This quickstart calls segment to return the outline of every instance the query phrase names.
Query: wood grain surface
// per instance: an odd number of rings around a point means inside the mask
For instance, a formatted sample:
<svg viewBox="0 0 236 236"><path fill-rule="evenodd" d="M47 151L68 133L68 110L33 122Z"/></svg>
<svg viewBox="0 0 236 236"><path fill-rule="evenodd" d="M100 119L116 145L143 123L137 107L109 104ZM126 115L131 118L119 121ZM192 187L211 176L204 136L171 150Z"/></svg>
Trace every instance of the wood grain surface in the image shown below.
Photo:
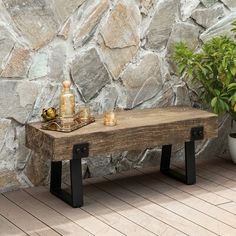
<svg viewBox="0 0 236 236"><path fill-rule="evenodd" d="M81 143L89 143L89 148L90 156L114 152L118 152L132 150L142 150L142 149L154 147L161 144L169 144L182 143L190 140L190 132L192 127L204 126L204 138L213 138L217 137L218 131L218 122L217 115L204 111L188 107L170 107L168 108L148 109L117 112L117 118L118 122L117 126L111 127L104 126L102 117L98 117L95 123L92 124L70 133L64 133L42 130L40 123L34 123L26 125L26 143L27 147L46 156L54 161L64 160L68 160L72 158L72 151L73 145Z"/></svg>
<svg viewBox="0 0 236 236"><path fill-rule="evenodd" d="M236 235L235 217L236 213L236 167L231 160L227 160L217 157L211 157L196 160L197 172L197 185L185 185L160 173L159 166L131 171L109 176L89 179L84 180L85 205L80 208L73 208L50 193L47 187L37 187L0 194L0 235L40 235L45 236L50 235L84 235L88 234L99 236L110 235L114 236L123 235L162 235L166 236L187 235L191 236L206 235L227 235L232 236ZM176 167L183 169L181 163L171 163Z"/></svg>

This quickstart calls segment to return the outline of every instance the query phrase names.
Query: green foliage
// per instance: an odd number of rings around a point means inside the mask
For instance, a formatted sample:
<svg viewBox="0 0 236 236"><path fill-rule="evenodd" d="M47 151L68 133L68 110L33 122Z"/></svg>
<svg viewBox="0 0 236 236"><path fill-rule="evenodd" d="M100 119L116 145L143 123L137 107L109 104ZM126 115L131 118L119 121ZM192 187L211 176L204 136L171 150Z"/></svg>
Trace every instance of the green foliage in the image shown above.
<svg viewBox="0 0 236 236"><path fill-rule="evenodd" d="M191 49L183 42L176 44L173 59L177 65L179 74L183 76L187 79L192 79L193 82L200 84L200 89L201 91L199 95L203 101L210 105L215 113L219 114L230 113L233 119L236 120L236 42L228 37L226 36L218 36L220 37L215 37L203 44L202 48L200 52L196 52ZM236 20L233 24L234 28L231 30L236 34Z"/></svg>
<svg viewBox="0 0 236 236"><path fill-rule="evenodd" d="M236 22L235 20L232 24L233 27L231 31L234 33L235 33L235 38L236 36Z"/></svg>

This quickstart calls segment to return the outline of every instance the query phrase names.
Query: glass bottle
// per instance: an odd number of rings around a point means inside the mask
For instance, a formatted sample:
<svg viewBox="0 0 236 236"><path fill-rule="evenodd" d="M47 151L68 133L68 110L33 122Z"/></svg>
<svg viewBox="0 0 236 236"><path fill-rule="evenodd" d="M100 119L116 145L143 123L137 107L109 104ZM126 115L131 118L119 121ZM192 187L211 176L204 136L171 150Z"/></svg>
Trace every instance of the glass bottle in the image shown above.
<svg viewBox="0 0 236 236"><path fill-rule="evenodd" d="M60 98L60 116L63 118L71 118L74 116L75 112L75 96L72 91L71 88L71 82L67 80L66 79L63 83L63 89Z"/></svg>

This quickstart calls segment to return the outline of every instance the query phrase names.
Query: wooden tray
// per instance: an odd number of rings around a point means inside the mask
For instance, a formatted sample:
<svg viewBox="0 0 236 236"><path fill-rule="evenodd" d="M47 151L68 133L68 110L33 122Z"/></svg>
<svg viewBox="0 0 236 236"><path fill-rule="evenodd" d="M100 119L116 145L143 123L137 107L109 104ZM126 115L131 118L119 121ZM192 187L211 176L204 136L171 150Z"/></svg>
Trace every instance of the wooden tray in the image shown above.
<svg viewBox="0 0 236 236"><path fill-rule="evenodd" d="M64 119L58 118L54 120L49 121L45 123L42 123L41 128L45 130L57 131L60 132L71 132L78 129L88 125L96 121L94 117L90 117L90 119L86 121L81 121L78 116L75 116L75 118L69 118L68 117L68 122L65 121L67 120L65 117Z"/></svg>

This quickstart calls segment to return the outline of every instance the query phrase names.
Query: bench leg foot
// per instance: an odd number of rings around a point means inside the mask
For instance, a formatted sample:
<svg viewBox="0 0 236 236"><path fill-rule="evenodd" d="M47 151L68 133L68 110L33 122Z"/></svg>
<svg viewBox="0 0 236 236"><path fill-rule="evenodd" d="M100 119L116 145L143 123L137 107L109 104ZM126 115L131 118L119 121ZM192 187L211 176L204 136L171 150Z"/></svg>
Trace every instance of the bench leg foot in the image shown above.
<svg viewBox="0 0 236 236"><path fill-rule="evenodd" d="M195 146L194 141L190 141L185 143L185 174L182 174L178 172L171 169L170 167L171 153L172 145L165 145L162 147L161 166L160 168L161 172L165 174L183 182L186 184L191 185L196 183L196 175L195 156Z"/></svg>
<svg viewBox="0 0 236 236"><path fill-rule="evenodd" d="M73 149L73 158L70 162L70 178L71 184L70 189L70 193L61 188L61 186L62 180L61 182L62 174L62 161L52 162L51 163L51 172L50 191L51 193L70 205L75 208L83 206L83 195L82 174L81 160L83 156L84 157L88 156L88 144L82 144L78 145L75 145Z"/></svg>

